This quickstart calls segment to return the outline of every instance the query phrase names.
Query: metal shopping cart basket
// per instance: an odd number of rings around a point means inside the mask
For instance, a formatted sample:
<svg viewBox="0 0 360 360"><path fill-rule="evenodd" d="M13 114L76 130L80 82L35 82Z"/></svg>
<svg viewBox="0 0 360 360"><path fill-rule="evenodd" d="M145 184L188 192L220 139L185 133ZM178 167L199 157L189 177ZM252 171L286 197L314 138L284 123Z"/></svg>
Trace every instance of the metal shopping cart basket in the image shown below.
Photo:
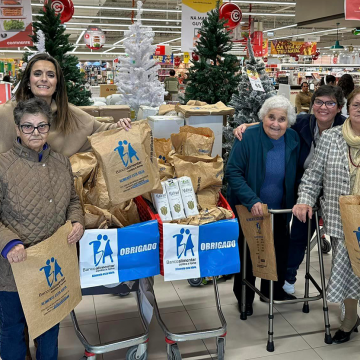
<svg viewBox="0 0 360 360"><path fill-rule="evenodd" d="M242 299L246 299L246 288L247 286L257 293L262 299L269 303L268 324L268 334L267 349L270 353L274 351L274 315L273 308L274 304L291 304L300 302L304 302L303 309L302 308L303 313L309 313L309 302L322 299L323 303L325 334L324 342L331 345L332 341L330 330L329 318L326 294L325 279L323 259L323 254L321 250L321 241L319 225L318 208L313 209L315 215L316 227L316 236L317 240L321 283L320 287L310 273L310 251L306 251L306 263L305 286L304 298L298 298L293 300L277 301L273 300L274 292L274 281L270 281L270 294L269 298L265 297L260 291L246 280L246 251L246 241L244 241L242 256ZM284 210L268 210L271 215L272 232L274 228L274 216L280 214L287 214L292 212L291 208ZM310 245L312 235L311 230L311 218L308 221L308 238L307 249L310 249L311 243ZM319 294L315 296L309 296L309 290L310 280L317 290L318 290ZM245 301L241 305L241 320L247 320Z"/></svg>
<svg viewBox="0 0 360 360"><path fill-rule="evenodd" d="M217 343L217 358L220 360L224 360L225 348L225 343L227 327L226 321L222 312L216 277L214 275L213 279L214 293L218 316L221 323L220 327L213 329L200 330L191 332L172 333L168 328L161 317L158 306L155 298L155 305L154 307L157 320L165 335L165 339L167 350L167 354L168 360L181 360L181 355L177 343L192 340L203 340L211 338L215 338ZM143 198L139 197L135 199L141 219L143 221L156 219L159 223L160 241L160 262L161 274L164 275L164 271L162 262L163 254L163 225L159 216L153 212ZM224 198L220 193L219 205L228 209L231 209Z"/></svg>

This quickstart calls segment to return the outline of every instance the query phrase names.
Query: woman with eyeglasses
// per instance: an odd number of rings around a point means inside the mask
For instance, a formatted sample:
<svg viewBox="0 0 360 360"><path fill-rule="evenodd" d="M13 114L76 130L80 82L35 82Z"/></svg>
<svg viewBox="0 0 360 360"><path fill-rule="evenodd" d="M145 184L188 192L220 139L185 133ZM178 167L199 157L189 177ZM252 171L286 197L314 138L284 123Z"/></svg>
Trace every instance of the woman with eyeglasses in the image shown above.
<svg viewBox="0 0 360 360"><path fill-rule="evenodd" d="M78 197L75 190L72 171L69 159L63 155L53 151L48 144L49 131L52 125L52 114L49 105L42 99L35 97L28 100L18 102L14 110L14 117L17 136L10 150L0 155L0 314L0 356L2 360L24 360L27 352L27 346L24 332L26 321L11 269L11 263L18 263L26 260L27 255L26 249L43 241L51 236L67 221L72 221L72 230L68 237L68 244L75 244L82 237L84 230L84 214ZM59 323L37 338L37 359L47 359L56 360L58 356L58 343Z"/></svg>
<svg viewBox="0 0 360 360"><path fill-rule="evenodd" d="M321 138L316 149L314 157L305 173L300 183L297 204L293 209L293 214L302 222L306 221L307 216L312 217L312 208L321 194L320 201L326 233L331 236L332 246L332 266L327 291L329 301L343 303L345 307L345 316L338 331L334 335L333 342L340 343L349 341L352 332L357 331L360 321L357 315L357 305L360 298L360 278L354 274L345 245L338 198L342 195L360 195L360 173L358 169L360 165L360 89L356 89L348 96L348 105L349 117L342 125L325 132Z"/></svg>

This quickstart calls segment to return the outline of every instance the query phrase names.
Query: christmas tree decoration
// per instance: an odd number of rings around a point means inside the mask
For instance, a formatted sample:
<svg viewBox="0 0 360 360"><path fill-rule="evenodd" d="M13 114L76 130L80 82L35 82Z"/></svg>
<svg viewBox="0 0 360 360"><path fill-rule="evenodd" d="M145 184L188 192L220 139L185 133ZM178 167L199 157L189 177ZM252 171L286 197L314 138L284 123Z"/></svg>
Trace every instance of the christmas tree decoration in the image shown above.
<svg viewBox="0 0 360 360"><path fill-rule="evenodd" d="M192 52L192 60L197 61L199 60L199 56L194 52Z"/></svg>
<svg viewBox="0 0 360 360"><path fill-rule="evenodd" d="M191 61L192 65L189 69L188 76L185 80L186 87L184 99L180 99L186 103L190 100L198 100L207 102L209 104L213 104L221 101L226 104L230 101L232 95L236 90L239 79L237 73L239 70L239 64L235 55L228 54L232 49L233 45L229 31L226 31L224 26L226 19L220 19L219 10L219 2L218 0L217 7L208 13L208 18L203 21L202 26L198 33L200 36L194 52L200 58L199 61Z"/></svg>
<svg viewBox="0 0 360 360"><path fill-rule="evenodd" d="M77 106L86 106L91 105L91 95L90 91L86 90L84 86L85 82L84 75L77 66L79 62L78 58L70 53L75 48L69 41L70 34L65 34L65 27L61 24L60 15L55 12L52 3L55 3L59 0L49 0L39 12L40 16L33 23L33 27L34 33L31 37L35 45L41 43L40 47L44 47L40 52L46 52L57 60L64 74L69 102ZM23 61L28 62L29 57L34 54L30 52L26 52L23 57ZM31 48L34 51L39 51L39 46Z"/></svg>
<svg viewBox="0 0 360 360"><path fill-rule="evenodd" d="M63 23L67 22L71 19L74 14L74 6L72 0L52 0L51 5L51 6L55 11L56 15L60 14L60 19L61 23ZM46 0L44 4L46 5L48 1ZM44 10L45 12L45 8L44 6Z"/></svg>
<svg viewBox="0 0 360 360"><path fill-rule="evenodd" d="M181 58L178 56L177 55L174 59L174 65L175 67L179 67L181 63Z"/></svg>
<svg viewBox="0 0 360 360"><path fill-rule="evenodd" d="M129 105L136 113L141 105L155 107L160 106L164 101L164 96L166 92L163 85L158 79L158 73L159 65L155 65L156 61L150 57L155 53L156 45L152 45L153 39L155 34L150 27L142 26L141 16L142 12L142 1L137 1L137 13L136 20L123 35L125 39L123 42L127 56L118 56L119 60L114 81L118 88L118 92L123 95L123 103Z"/></svg>
<svg viewBox="0 0 360 360"><path fill-rule="evenodd" d="M223 154L224 162L226 163L234 141L234 137L233 130L243 123L259 122L258 113L265 100L270 97L276 95L276 92L272 82L266 74L265 69L265 64L259 59L255 59L254 53L249 39L248 37L247 46L248 46L249 58L245 63L245 68L242 73L237 89L237 93L233 94L229 105L235 109L234 117L229 120L227 125L223 129L224 140L223 145ZM259 75L262 85L263 91L253 90L249 77L247 74L248 71Z"/></svg>
<svg viewBox="0 0 360 360"><path fill-rule="evenodd" d="M220 7L219 11L220 19L222 19L226 20L225 25L228 29L228 30L232 30L237 27L240 23L242 19L242 12L240 8L236 4L232 3L225 3Z"/></svg>
<svg viewBox="0 0 360 360"><path fill-rule="evenodd" d="M104 46L105 42L105 35L104 33L99 27L95 26L89 26L85 32L84 35L84 40L87 47L93 50L98 50L102 48Z"/></svg>

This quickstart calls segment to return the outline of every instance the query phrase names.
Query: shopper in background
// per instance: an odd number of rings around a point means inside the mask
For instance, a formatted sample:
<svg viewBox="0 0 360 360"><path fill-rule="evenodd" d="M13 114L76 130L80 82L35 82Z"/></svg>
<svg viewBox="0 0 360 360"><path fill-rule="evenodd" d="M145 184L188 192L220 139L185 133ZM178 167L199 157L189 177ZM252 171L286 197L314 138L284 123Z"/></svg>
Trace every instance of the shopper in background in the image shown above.
<svg viewBox="0 0 360 360"><path fill-rule="evenodd" d="M341 110L344 102L344 98L341 88L330 86L322 86L312 95L312 107L314 114L298 115L292 129L296 131L300 138L300 153L298 167L297 186L304 172L308 168L310 163L314 156L315 150L324 130L344 124L345 118L341 114ZM300 265L303 260L307 244L308 230L307 224L302 223L298 219L294 217L291 229L291 238L289 250L288 267L285 279L284 290L290 294L294 294L297 271ZM243 124L233 131L236 137L240 140L242 139L242 134L250 124ZM312 234L315 230L315 221L312 221Z"/></svg>
<svg viewBox="0 0 360 360"><path fill-rule="evenodd" d="M165 90L170 94L171 98L172 101L176 101L178 100L179 82L177 77L175 77L175 70L171 69L169 73L170 76L166 78L164 82L165 84Z"/></svg>
<svg viewBox="0 0 360 360"><path fill-rule="evenodd" d="M347 98L353 90L354 90L355 86L352 76L349 74L345 74L339 79L338 84L338 86L342 89L344 96L344 105L341 112L343 116L348 117L347 100Z"/></svg>
<svg viewBox="0 0 360 360"><path fill-rule="evenodd" d="M11 80L9 75L5 75L2 80L4 82L9 82L10 84Z"/></svg>
<svg viewBox="0 0 360 360"><path fill-rule="evenodd" d="M335 86L336 84L336 80L335 76L331 75L326 75L326 76L321 78L320 85L321 86L326 85Z"/></svg>
<svg viewBox="0 0 360 360"><path fill-rule="evenodd" d="M311 99L312 95L309 90L309 86L308 82L303 82L301 85L301 90L296 96L295 101L295 105L297 113L298 114L304 114L309 112Z"/></svg>
<svg viewBox="0 0 360 360"><path fill-rule="evenodd" d="M0 136L0 153L5 152L12 148L13 141L16 137L16 130L14 124L13 110L18 102L22 101L35 97L45 100L51 107L54 119L48 138L48 142L54 151L58 152L66 156L70 156L78 152L85 152L91 149L87 137L95 133L110 129L121 127L127 130L131 127L131 123L130 119L121 119L115 124L107 124L99 122L93 117L72 104L68 103L65 80L61 69L57 61L48 54L42 53L34 56L29 62L24 72L19 86L16 92L15 97L16 101L9 101L0 106L0 125L2 130Z"/></svg>
<svg viewBox="0 0 360 360"><path fill-rule="evenodd" d="M299 136L289 127L294 124L296 117L293 105L282 95L269 98L264 103L259 112L261 123L248 129L245 134L242 141L235 140L226 168L226 178L228 182L228 189L227 198L234 211L236 205L244 205L255 216L262 216L262 203L273 209L291 209L295 201L295 184L300 145ZM276 215L274 219L274 241L277 264L278 281L274 283L274 300L281 300L295 299L294 296L286 294L282 287L284 283L286 273L289 241L289 225L290 217L286 215ZM240 306L242 284L241 273L237 273L235 277L234 286L234 292ZM252 306L254 298L254 291L247 289L245 302L247 315L252 315L253 311ZM246 279L255 286L255 278L252 273L252 265L249 250L247 247L247 260ZM261 284L261 292L269 298L269 281L262 279ZM239 248L242 252L244 237L240 230L239 243Z"/></svg>
<svg viewBox="0 0 360 360"><path fill-rule="evenodd" d="M339 197L343 195L360 195L360 174L359 170L360 158L360 89L355 89L348 97L349 118L342 125L326 131L321 138L315 151L315 155L304 174L299 187L299 196L297 202L293 209L293 213L301 222L305 222L307 217L312 217L312 208L321 194L320 200L326 234L331 237L332 249L332 267L327 289L327 299L332 302L345 303L345 316L339 329L333 337L333 342L340 343L349 341L351 334L360 324L360 320L357 314L358 302L360 298L360 278L354 274L345 244L339 204Z"/></svg>

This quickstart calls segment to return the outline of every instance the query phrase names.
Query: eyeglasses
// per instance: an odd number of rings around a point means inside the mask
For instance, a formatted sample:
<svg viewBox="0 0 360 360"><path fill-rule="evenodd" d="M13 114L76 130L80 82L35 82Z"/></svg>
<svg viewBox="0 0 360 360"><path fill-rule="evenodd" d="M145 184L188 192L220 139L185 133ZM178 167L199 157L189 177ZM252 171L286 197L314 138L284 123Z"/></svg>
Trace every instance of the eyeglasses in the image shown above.
<svg viewBox="0 0 360 360"><path fill-rule="evenodd" d="M337 104L336 102L332 101L327 101L325 102L319 99L315 99L314 102L314 106L319 107L321 107L324 103L327 108L334 108Z"/></svg>
<svg viewBox="0 0 360 360"><path fill-rule="evenodd" d="M40 134L44 134L49 132L50 128L50 124L42 124L36 127L32 125L28 124L24 124L19 126L24 134L31 134L37 129Z"/></svg>

